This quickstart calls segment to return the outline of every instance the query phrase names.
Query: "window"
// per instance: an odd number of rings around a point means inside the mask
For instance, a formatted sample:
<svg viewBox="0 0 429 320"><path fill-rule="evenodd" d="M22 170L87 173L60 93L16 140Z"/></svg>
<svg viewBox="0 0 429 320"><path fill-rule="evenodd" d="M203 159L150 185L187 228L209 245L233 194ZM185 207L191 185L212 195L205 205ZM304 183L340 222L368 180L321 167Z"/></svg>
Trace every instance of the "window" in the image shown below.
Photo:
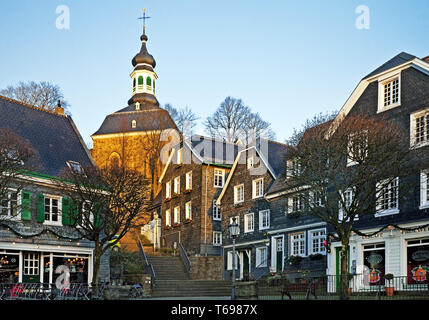
<svg viewBox="0 0 429 320"><path fill-rule="evenodd" d="M45 196L44 202L45 223L49 223L60 224L59 213L60 207L59 209L60 202L58 197L53 197Z"/></svg>
<svg viewBox="0 0 429 320"><path fill-rule="evenodd" d="M384 242L379 244L369 244L363 246L363 264L368 268L369 272L369 285L380 285L384 284L385 264L385 246Z"/></svg>
<svg viewBox="0 0 429 320"><path fill-rule="evenodd" d="M134 78L133 81L133 92L135 92L136 88L136 78Z"/></svg>
<svg viewBox="0 0 429 320"><path fill-rule="evenodd" d="M131 125L132 128L136 128L136 120L132 120Z"/></svg>
<svg viewBox="0 0 429 320"><path fill-rule="evenodd" d="M421 172L420 178L421 182L420 195L420 209L429 208L429 169Z"/></svg>
<svg viewBox="0 0 429 320"><path fill-rule="evenodd" d="M221 213L220 206L216 204L216 200L213 200L213 220L221 220Z"/></svg>
<svg viewBox="0 0 429 320"><path fill-rule="evenodd" d="M322 192L318 191L315 192L311 191L309 193L309 201L312 207L323 207L323 196ZM325 195L325 199L326 201L326 197Z"/></svg>
<svg viewBox="0 0 429 320"><path fill-rule="evenodd" d="M230 224L234 223L233 222L233 218L236 218L235 222L239 225L238 226L239 228L240 222L240 218L238 214L237 216L233 217L230 218ZM240 233L240 229L238 228L238 234Z"/></svg>
<svg viewBox="0 0 429 320"><path fill-rule="evenodd" d="M260 248L256 248L256 268L262 267L266 267L267 265L267 254L268 250L267 247L258 247Z"/></svg>
<svg viewBox="0 0 429 320"><path fill-rule="evenodd" d="M254 215L253 213L249 213L244 215L244 232L253 232L254 230Z"/></svg>
<svg viewBox="0 0 429 320"><path fill-rule="evenodd" d="M389 180L381 182L377 184L377 212L375 216L394 214L399 213L399 203L398 199L399 185L399 178L397 177L389 182Z"/></svg>
<svg viewBox="0 0 429 320"><path fill-rule="evenodd" d="M80 163L78 162L72 161L68 161L66 162L69 167L73 172L74 173L79 174L83 174L84 172L82 167Z"/></svg>
<svg viewBox="0 0 429 320"><path fill-rule="evenodd" d="M140 110L140 103L138 102L135 103L135 108L136 110Z"/></svg>
<svg viewBox="0 0 429 320"><path fill-rule="evenodd" d="M399 106L401 102L400 99L400 90L401 82L399 73L396 74L387 78L379 80L379 91L378 112L380 112Z"/></svg>
<svg viewBox="0 0 429 320"><path fill-rule="evenodd" d="M366 130L359 133L350 134L348 142L347 151L348 155L347 160L347 166L352 166L358 164L358 161L362 161L368 154L368 131Z"/></svg>
<svg viewBox="0 0 429 320"><path fill-rule="evenodd" d="M344 218L344 214L346 215L348 214L347 210L349 209L352 204L354 197L354 190L353 188L349 188L343 193L340 192L340 196L343 197L344 208L341 201L339 201L339 221L342 221ZM357 220L357 215L356 215L354 220ZM349 221L349 218L346 220Z"/></svg>
<svg viewBox="0 0 429 320"><path fill-rule="evenodd" d="M18 193L14 191L8 191L5 195L4 200L3 198L0 202L0 216L15 217L17 214L18 197Z"/></svg>
<svg viewBox="0 0 429 320"><path fill-rule="evenodd" d="M187 190L191 190L192 188L192 171L188 172L187 171L185 178L185 185L186 183L185 189Z"/></svg>
<svg viewBox="0 0 429 320"><path fill-rule="evenodd" d="M174 206L173 219L173 223L175 224L179 224L180 222L180 208L181 207L177 206L175 208Z"/></svg>
<svg viewBox="0 0 429 320"><path fill-rule="evenodd" d="M268 229L270 226L270 210L261 210L263 211L259 211L259 230L261 230Z"/></svg>
<svg viewBox="0 0 429 320"><path fill-rule="evenodd" d="M263 196L264 187L263 178L260 179L254 180L253 179L252 186L252 192L253 198L258 198Z"/></svg>
<svg viewBox="0 0 429 320"><path fill-rule="evenodd" d="M39 275L39 254L37 253L25 253L24 256L24 275Z"/></svg>
<svg viewBox="0 0 429 320"><path fill-rule="evenodd" d="M410 115L410 132L411 136L410 139L410 143L412 147L419 147L424 146L429 144L429 110L428 109L411 114Z"/></svg>
<svg viewBox="0 0 429 320"><path fill-rule="evenodd" d="M223 187L224 183L224 179L225 171L222 169L214 169L214 187L221 188Z"/></svg>
<svg viewBox="0 0 429 320"><path fill-rule="evenodd" d="M170 209L169 209L165 211L165 225L167 226L171 226L171 213Z"/></svg>
<svg viewBox="0 0 429 320"><path fill-rule="evenodd" d="M305 256L305 232L301 232L301 233L292 234L291 237L291 255L296 256Z"/></svg>
<svg viewBox="0 0 429 320"><path fill-rule="evenodd" d="M227 270L232 270L233 268L233 253L232 251L228 251L227 256ZM237 270L238 266L238 254L236 250L234 259L235 265L235 270Z"/></svg>
<svg viewBox="0 0 429 320"><path fill-rule="evenodd" d="M254 159L253 157L249 157L247 160L247 169L249 169L253 168L254 164Z"/></svg>
<svg viewBox="0 0 429 320"><path fill-rule="evenodd" d="M300 195L298 194L288 198L288 213L298 213L304 211L304 202Z"/></svg>
<svg viewBox="0 0 429 320"><path fill-rule="evenodd" d="M317 230L313 230L309 231L310 237L310 246L309 250L310 254L326 254L325 245L324 247L323 243L326 239L326 230L324 229L321 229Z"/></svg>
<svg viewBox="0 0 429 320"><path fill-rule="evenodd" d="M214 246L218 246L222 245L222 232L220 232L214 231L213 234L213 244Z"/></svg>
<svg viewBox="0 0 429 320"><path fill-rule="evenodd" d="M176 194L180 194L180 175L178 178L177 176L174 180L174 193Z"/></svg>
<svg viewBox="0 0 429 320"><path fill-rule="evenodd" d="M234 203L240 203L244 201L244 184L240 184L242 185L234 186Z"/></svg>
<svg viewBox="0 0 429 320"><path fill-rule="evenodd" d="M301 165L299 161L299 159L295 158L296 159L288 160L287 161L286 165L287 171L286 175L288 178L299 175L301 172Z"/></svg>
<svg viewBox="0 0 429 320"><path fill-rule="evenodd" d="M189 202L185 203L185 219L190 220L192 219L192 205L190 200Z"/></svg>
<svg viewBox="0 0 429 320"><path fill-rule="evenodd" d="M178 148L177 155L177 164L180 164L178 165L182 164L182 151L183 153L182 149L183 150L181 147L179 150Z"/></svg>
<svg viewBox="0 0 429 320"><path fill-rule="evenodd" d="M147 76L146 81L147 90L150 90L151 92L152 88L152 81L150 77L148 77Z"/></svg>
<svg viewBox="0 0 429 320"><path fill-rule="evenodd" d="M427 283L427 271L426 269L429 264L429 239L427 238L408 240L407 245L407 268L406 266L407 274L408 284L422 284Z"/></svg>
<svg viewBox="0 0 429 320"><path fill-rule="evenodd" d="M143 89L143 77L141 76L139 76L138 81L138 89Z"/></svg>
<svg viewBox="0 0 429 320"><path fill-rule="evenodd" d="M171 181L170 181L166 183L166 196L167 200L169 198L171 198Z"/></svg>

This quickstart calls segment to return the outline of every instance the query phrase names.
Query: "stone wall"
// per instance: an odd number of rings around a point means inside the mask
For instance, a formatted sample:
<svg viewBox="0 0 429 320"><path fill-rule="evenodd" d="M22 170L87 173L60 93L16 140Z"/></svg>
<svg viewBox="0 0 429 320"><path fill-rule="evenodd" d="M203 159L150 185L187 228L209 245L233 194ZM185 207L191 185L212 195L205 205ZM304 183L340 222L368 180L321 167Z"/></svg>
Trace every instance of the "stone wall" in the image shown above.
<svg viewBox="0 0 429 320"><path fill-rule="evenodd" d="M190 276L191 280L222 280L222 268L223 260L221 256L193 256L189 258L191 262L191 271Z"/></svg>

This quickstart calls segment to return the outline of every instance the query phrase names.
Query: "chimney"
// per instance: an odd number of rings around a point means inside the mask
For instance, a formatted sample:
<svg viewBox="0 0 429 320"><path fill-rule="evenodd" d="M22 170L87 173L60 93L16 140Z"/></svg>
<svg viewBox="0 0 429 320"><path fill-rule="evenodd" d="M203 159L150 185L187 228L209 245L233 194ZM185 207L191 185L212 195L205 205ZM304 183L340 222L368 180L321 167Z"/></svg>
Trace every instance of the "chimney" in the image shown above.
<svg viewBox="0 0 429 320"><path fill-rule="evenodd" d="M421 59L424 60L424 61L429 63L429 56L427 56Z"/></svg>
<svg viewBox="0 0 429 320"><path fill-rule="evenodd" d="M64 108L62 108L61 103L60 99L59 101L58 99L58 104L55 110L55 113L60 115L64 115Z"/></svg>

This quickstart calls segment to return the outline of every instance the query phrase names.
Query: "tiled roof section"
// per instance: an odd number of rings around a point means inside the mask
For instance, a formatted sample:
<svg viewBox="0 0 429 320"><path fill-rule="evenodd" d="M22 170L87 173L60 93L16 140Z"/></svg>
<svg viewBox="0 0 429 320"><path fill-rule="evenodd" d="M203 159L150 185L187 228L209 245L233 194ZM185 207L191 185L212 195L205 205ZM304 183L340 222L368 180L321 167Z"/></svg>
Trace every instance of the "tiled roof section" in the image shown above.
<svg viewBox="0 0 429 320"><path fill-rule="evenodd" d="M191 144L194 151L198 156L202 158L204 162L220 164L232 165L239 151L243 149L243 147L236 144L228 143L224 141L215 139L209 137L194 135L191 139Z"/></svg>
<svg viewBox="0 0 429 320"><path fill-rule="evenodd" d="M258 143L257 148L264 156L273 170L275 175L278 176L283 172L286 159L286 151L287 145L275 141L263 139L258 139ZM262 142L266 143L266 147L261 145Z"/></svg>
<svg viewBox="0 0 429 320"><path fill-rule="evenodd" d="M405 52L401 52L401 53L397 55L382 65L366 76L361 80L363 80L378 74L382 72L390 69L400 65L416 58L416 56L409 54Z"/></svg>
<svg viewBox="0 0 429 320"><path fill-rule="evenodd" d="M177 129L176 125L167 111L163 109L159 108L140 110L135 110L135 106L129 106L107 116L98 130L92 135L112 134L116 133L133 132L170 129ZM136 120L136 127L132 129L132 121Z"/></svg>
<svg viewBox="0 0 429 320"><path fill-rule="evenodd" d="M7 98L0 96L0 128L7 128L29 142L35 151L35 155L29 160L27 164L36 168L38 173L54 176L60 175L62 170L67 167L66 161L73 161L78 162L84 167L93 166L93 162L87 149L83 142L81 137L72 120L67 116L55 114L54 112L47 111Z"/></svg>

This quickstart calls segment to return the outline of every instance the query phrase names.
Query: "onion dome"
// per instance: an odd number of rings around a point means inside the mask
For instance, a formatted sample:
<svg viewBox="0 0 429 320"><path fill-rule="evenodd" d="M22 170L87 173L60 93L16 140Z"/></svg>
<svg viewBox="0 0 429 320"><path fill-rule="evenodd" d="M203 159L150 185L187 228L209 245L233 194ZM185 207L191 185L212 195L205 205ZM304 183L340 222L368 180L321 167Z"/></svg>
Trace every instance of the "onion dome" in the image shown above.
<svg viewBox="0 0 429 320"><path fill-rule="evenodd" d="M142 46L140 51L132 60L132 64L134 68L138 64L147 64L155 68L156 64L155 60L152 55L148 53L146 46L146 41L147 43L148 38L144 32L140 38L142 42Z"/></svg>

